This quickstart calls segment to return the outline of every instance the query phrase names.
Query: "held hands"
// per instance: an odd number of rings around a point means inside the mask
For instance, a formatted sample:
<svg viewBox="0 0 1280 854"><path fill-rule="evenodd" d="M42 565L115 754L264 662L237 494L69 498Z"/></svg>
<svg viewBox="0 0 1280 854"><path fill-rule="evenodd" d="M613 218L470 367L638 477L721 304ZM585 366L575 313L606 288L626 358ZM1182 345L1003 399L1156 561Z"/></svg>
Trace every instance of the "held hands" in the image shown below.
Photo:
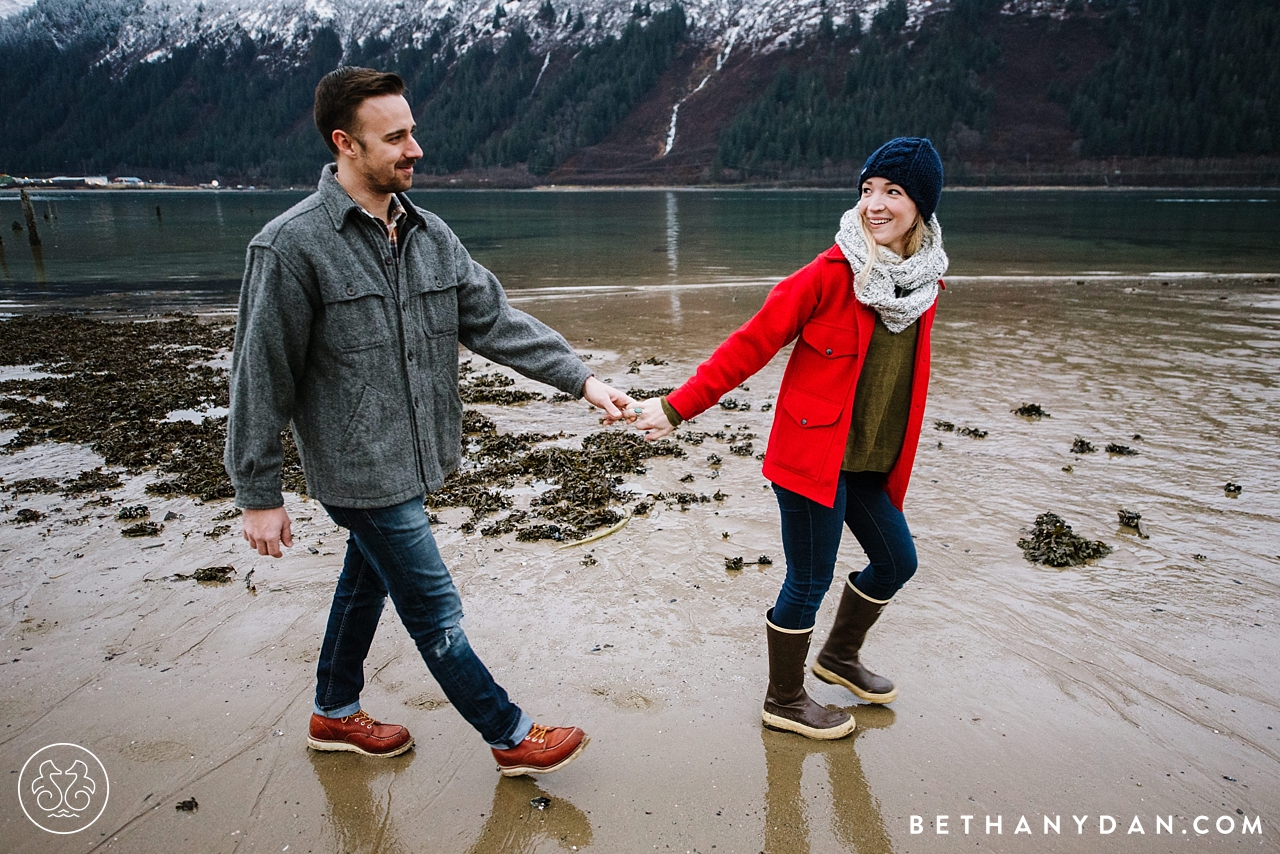
<svg viewBox="0 0 1280 854"><path fill-rule="evenodd" d="M632 421L635 415L631 411L636 405L635 401L623 392L608 385L591 376L587 378L582 390L582 397L590 403L605 412L604 423L609 426L622 420Z"/></svg>
<svg viewBox="0 0 1280 854"><path fill-rule="evenodd" d="M672 433L676 429L669 420L658 397L652 397L639 404L634 404L628 407L628 420L632 422L634 427L643 431L646 441L653 441L664 438Z"/></svg>
<svg viewBox="0 0 1280 854"><path fill-rule="evenodd" d="M623 420L643 431L646 441L653 441L670 435L676 429L669 421L661 404L660 398L654 397L639 403L624 393L598 380L593 376L587 379L581 394L587 401L605 412L604 423L609 426Z"/></svg>
<svg viewBox="0 0 1280 854"><path fill-rule="evenodd" d="M290 518L283 506L274 509L257 510L245 509L242 516L244 538L261 556L282 557L281 546L292 547L293 543Z"/></svg>

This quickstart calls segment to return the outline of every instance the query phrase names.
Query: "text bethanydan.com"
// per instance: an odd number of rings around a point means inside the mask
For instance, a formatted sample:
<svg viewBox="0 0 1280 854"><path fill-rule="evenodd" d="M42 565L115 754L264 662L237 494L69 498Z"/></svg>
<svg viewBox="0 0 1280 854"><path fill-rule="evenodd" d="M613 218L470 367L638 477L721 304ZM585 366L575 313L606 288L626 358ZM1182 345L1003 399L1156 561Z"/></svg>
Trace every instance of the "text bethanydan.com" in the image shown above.
<svg viewBox="0 0 1280 854"><path fill-rule="evenodd" d="M1263 835L1261 816L1250 817L1237 810L1237 815L1183 817L1175 815L1133 816L1126 829L1124 818L1107 815L1071 815L1065 822L1060 815L1043 815L1038 829L1034 818L1019 816L1015 819L1001 815L937 815L928 820L920 815L909 815L909 832L913 835L930 833L940 835L1041 835L1154 835L1239 836Z"/></svg>

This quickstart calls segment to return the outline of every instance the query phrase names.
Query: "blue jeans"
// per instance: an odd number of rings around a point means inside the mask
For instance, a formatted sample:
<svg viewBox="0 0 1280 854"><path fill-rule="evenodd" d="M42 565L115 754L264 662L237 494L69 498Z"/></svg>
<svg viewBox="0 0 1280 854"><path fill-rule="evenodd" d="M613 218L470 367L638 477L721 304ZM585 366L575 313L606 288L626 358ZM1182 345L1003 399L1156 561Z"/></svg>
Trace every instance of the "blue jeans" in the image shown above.
<svg viewBox="0 0 1280 854"><path fill-rule="evenodd" d="M438 551L420 496L396 506L374 509L352 509L324 505L334 522L350 532L343 569L336 588L317 670L316 712L328 717L342 717L360 710L359 696L364 685L363 667L388 594L429 669L450 702L493 748L514 748L529 732L532 722L497 683L473 651L459 623L463 615L460 596Z"/></svg>
<svg viewBox="0 0 1280 854"><path fill-rule="evenodd" d="M831 508L774 484L773 488L780 507L782 540L787 563L786 577L774 607L772 623L783 629L808 629L814 627L817 611L833 579L834 567L843 528L846 524L868 556L870 564L856 576L855 587L873 600L887 601L911 578L917 567L916 551L904 516L883 490L885 474L872 472L841 472L834 503Z"/></svg>

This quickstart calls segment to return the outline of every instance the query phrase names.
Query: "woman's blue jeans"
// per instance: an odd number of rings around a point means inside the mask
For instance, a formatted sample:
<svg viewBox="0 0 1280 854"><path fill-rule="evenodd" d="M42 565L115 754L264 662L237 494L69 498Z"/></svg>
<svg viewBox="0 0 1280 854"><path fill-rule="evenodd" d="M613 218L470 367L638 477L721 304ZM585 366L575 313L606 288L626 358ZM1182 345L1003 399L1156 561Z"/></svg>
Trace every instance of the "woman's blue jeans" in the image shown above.
<svg viewBox="0 0 1280 854"><path fill-rule="evenodd" d="M492 747L512 749L526 736L533 723L497 683L473 651L459 623L463 615L459 593L439 553L423 505L421 496L398 505L375 509L352 509L323 505L336 524L350 531L343 569L336 588L318 665L315 711L329 717L340 717L358 712L364 681L363 667L388 595L434 678L450 702Z"/></svg>
<svg viewBox="0 0 1280 854"><path fill-rule="evenodd" d="M786 576L774 608L772 622L782 629L811 629L826 591L830 588L843 528L847 524L871 563L856 576L855 587L873 600L888 601L911 577L917 569L916 550L903 513L890 500L883 487L885 474L870 472L841 472L834 503L831 508L774 484L773 488L780 507L782 540L787 563Z"/></svg>

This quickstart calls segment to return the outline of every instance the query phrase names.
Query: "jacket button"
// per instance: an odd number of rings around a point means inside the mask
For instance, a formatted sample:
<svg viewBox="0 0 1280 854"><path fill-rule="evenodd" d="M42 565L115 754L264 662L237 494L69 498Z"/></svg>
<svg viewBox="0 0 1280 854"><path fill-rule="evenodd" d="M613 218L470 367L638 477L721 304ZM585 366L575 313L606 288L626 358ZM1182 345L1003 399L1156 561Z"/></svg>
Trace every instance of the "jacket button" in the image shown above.
<svg viewBox="0 0 1280 854"><path fill-rule="evenodd" d="M803 418L802 418L800 422L802 426L807 425L807 419Z"/></svg>
<svg viewBox="0 0 1280 854"><path fill-rule="evenodd" d="M830 355L829 356L833 354L833 350L831 348L827 348L825 352L826 352L826 355Z"/></svg>
<svg viewBox="0 0 1280 854"><path fill-rule="evenodd" d="M352 286L348 286L346 290L347 295L353 295L356 293L356 289Z"/></svg>

